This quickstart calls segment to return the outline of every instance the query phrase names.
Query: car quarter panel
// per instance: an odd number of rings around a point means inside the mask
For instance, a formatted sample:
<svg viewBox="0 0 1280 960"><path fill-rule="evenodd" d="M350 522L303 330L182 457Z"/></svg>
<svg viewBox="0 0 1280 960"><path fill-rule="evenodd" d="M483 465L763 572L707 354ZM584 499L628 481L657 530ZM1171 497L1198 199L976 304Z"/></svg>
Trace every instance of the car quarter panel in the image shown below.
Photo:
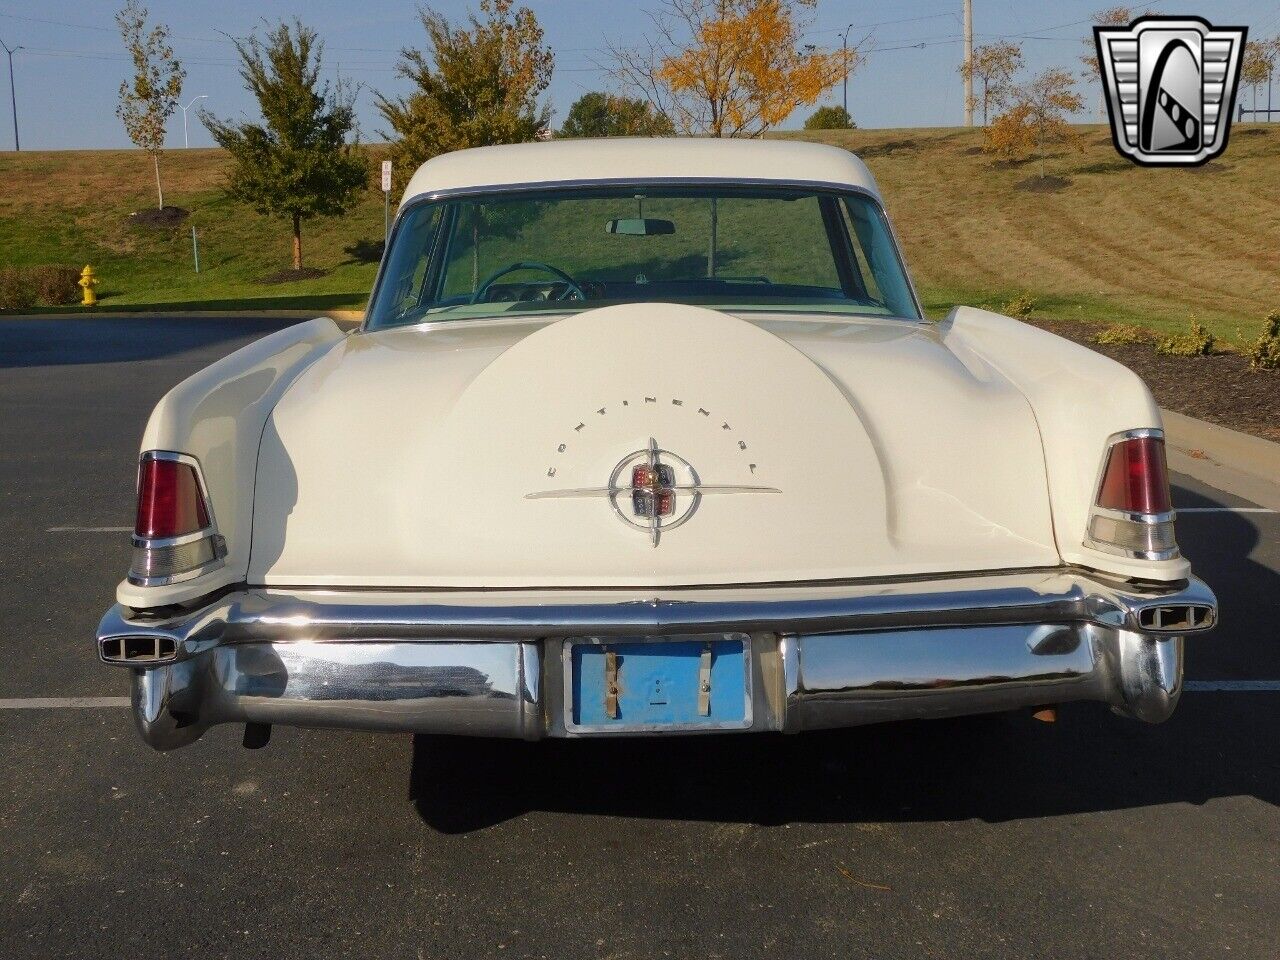
<svg viewBox="0 0 1280 960"><path fill-rule="evenodd" d="M243 581L249 562L254 480L259 443L267 413L300 372L345 336L331 318L319 318L273 333L225 357L175 386L157 405L145 429L141 450L174 450L197 458L212 504L218 534L226 539L226 555L221 566L197 580L168 586L141 587L125 581L118 586L117 601L131 607L157 607L213 591L226 584Z"/></svg>
<svg viewBox="0 0 1280 960"><path fill-rule="evenodd" d="M1191 568L1183 557L1165 561L1130 560L1085 547L1084 542L1089 512L1095 498L1101 462L1110 436L1127 430L1162 427L1159 408L1147 387L1136 374L1111 359L1030 325L983 310L959 306L939 326L944 343L959 359L973 362L976 357L996 368L1025 394L1034 410L1043 444L1058 547L1064 561L1125 576L1160 581L1186 580Z"/></svg>

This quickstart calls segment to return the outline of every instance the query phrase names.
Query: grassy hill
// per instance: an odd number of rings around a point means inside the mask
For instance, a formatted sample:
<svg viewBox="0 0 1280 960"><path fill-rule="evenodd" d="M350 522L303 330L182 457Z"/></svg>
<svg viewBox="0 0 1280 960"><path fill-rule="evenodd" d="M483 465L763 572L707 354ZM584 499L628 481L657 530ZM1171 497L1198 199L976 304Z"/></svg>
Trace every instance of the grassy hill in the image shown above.
<svg viewBox="0 0 1280 960"><path fill-rule="evenodd" d="M1254 336L1266 312L1280 305L1280 126L1237 126L1225 157L1198 170L1154 170L1135 167L1116 154L1104 127L1083 127L1084 150L1053 155L1045 165L1057 188L1049 191L1027 189L1037 165L998 166L980 152L981 133L952 128L786 134L824 141L854 150L866 160L882 187L911 269L931 313L940 314L957 302L996 307L1020 295L1030 295L1043 316L1135 322L1161 330L1183 329L1193 314L1228 340ZM218 150L176 150L165 154L166 201L192 211L189 220L176 230L131 225L128 214L155 203L150 163L136 150L0 154L0 264L91 263L100 274L104 308L154 306L327 309L362 306L376 267L376 246L382 235L382 194L372 188L353 214L339 220L315 221L304 230L305 262L327 272L320 278L276 284L261 281L289 264L288 227L231 204L221 194L224 160ZM192 271L190 225L200 234L201 274Z"/></svg>

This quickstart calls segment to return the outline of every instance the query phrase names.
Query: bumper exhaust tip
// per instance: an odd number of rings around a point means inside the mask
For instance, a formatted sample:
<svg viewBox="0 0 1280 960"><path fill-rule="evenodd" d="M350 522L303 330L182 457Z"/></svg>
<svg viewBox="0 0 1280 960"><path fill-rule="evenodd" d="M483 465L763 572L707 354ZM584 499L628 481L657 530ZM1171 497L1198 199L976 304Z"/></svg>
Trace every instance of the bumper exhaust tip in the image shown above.
<svg viewBox="0 0 1280 960"><path fill-rule="evenodd" d="M161 635L118 635L101 637L99 641L99 654L102 661L115 664L142 665L152 666L172 662L177 658L177 644L173 637Z"/></svg>

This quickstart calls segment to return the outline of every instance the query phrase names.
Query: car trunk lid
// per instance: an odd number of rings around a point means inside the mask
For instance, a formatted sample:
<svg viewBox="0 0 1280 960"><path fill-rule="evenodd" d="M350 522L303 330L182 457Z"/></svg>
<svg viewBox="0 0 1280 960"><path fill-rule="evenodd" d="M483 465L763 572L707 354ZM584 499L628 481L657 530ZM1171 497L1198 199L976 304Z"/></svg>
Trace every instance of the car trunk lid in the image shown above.
<svg viewBox="0 0 1280 960"><path fill-rule="evenodd" d="M925 325L890 320L745 319L689 305L635 304L586 311L555 322L490 320L355 335L307 371L278 404L264 431L258 470L250 580L263 584L444 587L637 586L750 583L905 576L1057 564L1040 440L1030 408L1020 392L975 357L954 357ZM673 489L672 513L654 527L629 490L635 465L650 463L651 446Z"/></svg>

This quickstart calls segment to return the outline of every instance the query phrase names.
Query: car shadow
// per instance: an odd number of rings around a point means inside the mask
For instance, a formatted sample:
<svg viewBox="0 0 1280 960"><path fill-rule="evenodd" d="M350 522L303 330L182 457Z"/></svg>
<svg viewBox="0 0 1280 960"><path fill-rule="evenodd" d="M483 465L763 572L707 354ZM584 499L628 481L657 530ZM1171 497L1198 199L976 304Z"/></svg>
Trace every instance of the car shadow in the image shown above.
<svg viewBox="0 0 1280 960"><path fill-rule="evenodd" d="M1174 803L1202 804L1217 797L1252 796L1280 806L1280 702L1276 694L1186 692L1173 719L1156 727L1114 716L1100 703L1067 704L1058 711L1059 722L1046 725L1025 712L948 720L914 721L788 736L778 734L668 738L549 740L532 743L433 736L415 739L408 795L423 823L443 833L464 833L487 828L532 811L755 824L980 820L993 822ZM1217 589L1224 613L1218 631L1188 642L1188 677L1205 679L1280 679L1275 627L1280 616L1280 549L1257 559L1260 537L1256 518L1236 513L1200 513L1179 522L1180 539L1198 574ZM1224 506L1205 493L1179 487L1174 500L1181 507Z"/></svg>
<svg viewBox="0 0 1280 960"><path fill-rule="evenodd" d="M1202 804L1217 797L1249 795L1280 805L1280 717L1260 717L1242 698L1199 694L1185 699L1175 720L1156 728L1110 716L1100 704L1062 707L1057 724L1043 724L1024 714L899 723L787 737L779 734L685 738L518 742L423 736L415 738L410 797L423 822L442 833L464 833L487 828L533 811L752 824L951 821L973 819L994 822L1175 803ZM1243 726L1250 728L1250 739L1222 735Z"/></svg>
<svg viewBox="0 0 1280 960"><path fill-rule="evenodd" d="M243 316L175 317L156 312L155 317L129 318L95 317L20 319L0 317L0 368L9 368L133 362L160 359L233 341L259 338L301 321L287 318L256 318Z"/></svg>

